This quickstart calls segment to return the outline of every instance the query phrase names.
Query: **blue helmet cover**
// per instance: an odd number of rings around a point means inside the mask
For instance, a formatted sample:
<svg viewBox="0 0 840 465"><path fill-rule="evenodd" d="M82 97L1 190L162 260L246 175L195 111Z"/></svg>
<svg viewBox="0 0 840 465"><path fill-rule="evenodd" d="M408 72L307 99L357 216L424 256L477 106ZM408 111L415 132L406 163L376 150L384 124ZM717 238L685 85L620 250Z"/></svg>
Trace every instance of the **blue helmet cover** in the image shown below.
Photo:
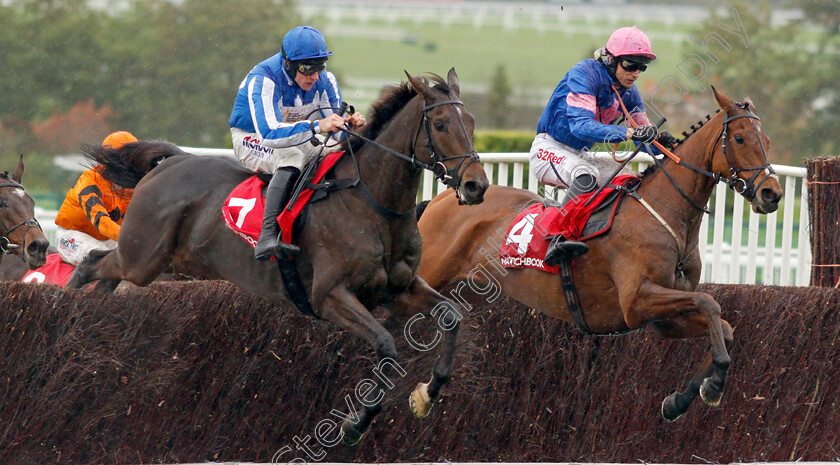
<svg viewBox="0 0 840 465"><path fill-rule="evenodd" d="M322 33L315 29L309 26L298 26L289 31L284 37L282 44L282 48L285 58L290 61L308 60L328 57L333 54L327 50L326 40Z"/></svg>

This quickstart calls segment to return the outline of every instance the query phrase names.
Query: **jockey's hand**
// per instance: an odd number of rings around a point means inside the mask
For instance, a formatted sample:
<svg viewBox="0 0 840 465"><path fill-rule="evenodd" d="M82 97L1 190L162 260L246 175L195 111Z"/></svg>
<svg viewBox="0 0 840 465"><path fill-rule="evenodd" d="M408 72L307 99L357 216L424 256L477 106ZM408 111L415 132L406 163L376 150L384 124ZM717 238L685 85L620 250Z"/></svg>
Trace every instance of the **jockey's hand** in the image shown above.
<svg viewBox="0 0 840 465"><path fill-rule="evenodd" d="M336 132L343 127L345 121L342 117L336 114L331 114L319 120L319 129L321 133L329 133Z"/></svg>
<svg viewBox="0 0 840 465"><path fill-rule="evenodd" d="M362 127L366 122L364 116L360 113L356 112L351 115L346 115L344 118L345 122L352 128L350 129L356 129Z"/></svg>
<svg viewBox="0 0 840 465"><path fill-rule="evenodd" d="M664 130L665 131L661 131L657 141L669 150L673 150L676 146L678 142L676 138L668 131Z"/></svg>
<svg viewBox="0 0 840 465"><path fill-rule="evenodd" d="M627 133L627 137L632 140L636 142L651 142L656 140L658 134L656 128L652 125L645 125L643 126L639 126L635 128L628 129Z"/></svg>

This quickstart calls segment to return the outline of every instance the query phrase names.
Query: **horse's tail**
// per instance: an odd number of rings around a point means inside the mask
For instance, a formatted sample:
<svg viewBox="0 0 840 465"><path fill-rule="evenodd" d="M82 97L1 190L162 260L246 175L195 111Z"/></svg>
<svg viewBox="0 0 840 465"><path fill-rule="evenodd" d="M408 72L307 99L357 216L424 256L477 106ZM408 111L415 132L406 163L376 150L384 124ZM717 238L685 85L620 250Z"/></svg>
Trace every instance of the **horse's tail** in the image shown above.
<svg viewBox="0 0 840 465"><path fill-rule="evenodd" d="M416 219L419 220L428 205L430 201L428 199L417 204L416 209Z"/></svg>
<svg viewBox="0 0 840 465"><path fill-rule="evenodd" d="M82 145L85 158L93 164L104 166L100 174L107 180L123 187L134 188L140 180L164 159L175 155L190 155L171 143L160 141L141 141L126 144L116 149L99 145Z"/></svg>

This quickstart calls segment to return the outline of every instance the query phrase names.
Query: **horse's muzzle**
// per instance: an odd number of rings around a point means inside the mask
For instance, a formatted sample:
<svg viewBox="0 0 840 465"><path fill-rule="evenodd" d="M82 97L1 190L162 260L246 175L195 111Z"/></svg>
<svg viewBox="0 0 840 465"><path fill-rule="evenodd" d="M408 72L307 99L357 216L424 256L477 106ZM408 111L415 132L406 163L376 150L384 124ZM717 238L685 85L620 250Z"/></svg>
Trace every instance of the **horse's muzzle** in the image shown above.
<svg viewBox="0 0 840 465"><path fill-rule="evenodd" d="M760 188L758 194L753 199L752 204L753 212L761 214L769 214L775 212L778 208L780 200L783 196L783 192L770 188Z"/></svg>
<svg viewBox="0 0 840 465"><path fill-rule="evenodd" d="M30 269L35 269L42 266L46 263L47 250L49 246L49 241L45 238L39 238L28 243L24 252L24 260Z"/></svg>
<svg viewBox="0 0 840 465"><path fill-rule="evenodd" d="M484 194L489 186L489 183L486 178L479 178L477 179L464 182L461 187L461 195L465 204L469 205L473 205L482 203L484 199Z"/></svg>

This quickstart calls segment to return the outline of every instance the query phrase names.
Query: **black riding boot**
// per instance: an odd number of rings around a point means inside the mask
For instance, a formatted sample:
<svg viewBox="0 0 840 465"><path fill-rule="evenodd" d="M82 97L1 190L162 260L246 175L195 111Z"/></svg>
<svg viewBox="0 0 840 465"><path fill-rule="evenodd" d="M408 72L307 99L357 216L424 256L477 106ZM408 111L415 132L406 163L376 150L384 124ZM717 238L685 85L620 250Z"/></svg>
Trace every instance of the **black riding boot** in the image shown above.
<svg viewBox="0 0 840 465"><path fill-rule="evenodd" d="M254 250L255 260L264 261L270 259L278 251L289 256L300 253L300 248L296 245L284 243L279 238L281 232L277 217L289 201L290 192L289 188L300 173L296 168L285 167L277 170L270 181L266 190L265 207L264 216L260 236Z"/></svg>
<svg viewBox="0 0 840 465"><path fill-rule="evenodd" d="M561 236L555 236L549 245L544 261L547 266L553 266L558 264L563 261L570 261L579 256L588 252L589 248L585 243L577 241L567 241ZM597 187L595 177L589 174L584 174L576 177L567 191L566 196L562 202L560 207L564 206L580 195L591 192Z"/></svg>

